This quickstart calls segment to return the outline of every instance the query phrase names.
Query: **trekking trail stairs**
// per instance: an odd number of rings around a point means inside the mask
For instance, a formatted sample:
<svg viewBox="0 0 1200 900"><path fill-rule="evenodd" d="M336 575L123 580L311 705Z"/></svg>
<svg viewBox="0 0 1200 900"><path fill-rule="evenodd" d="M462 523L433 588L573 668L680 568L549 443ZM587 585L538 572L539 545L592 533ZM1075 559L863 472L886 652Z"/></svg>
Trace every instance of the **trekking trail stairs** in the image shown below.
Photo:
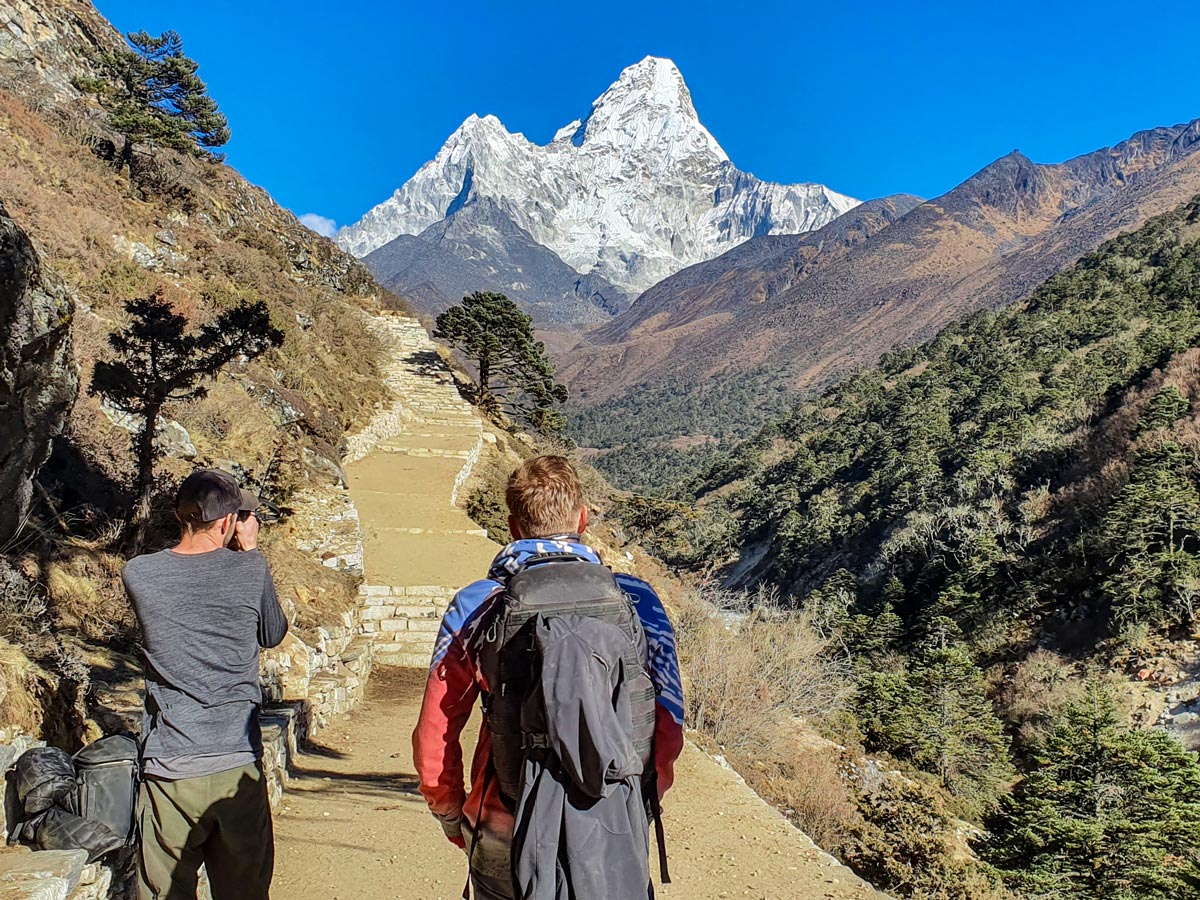
<svg viewBox="0 0 1200 900"><path fill-rule="evenodd" d="M499 546L457 507L458 495L487 444L493 440L472 407L460 398L449 370L418 321L391 314L376 321L393 354L384 375L396 400L350 441L344 464L362 530L364 582L360 592L359 627L373 639L375 665L365 701L321 731L318 743L293 758L294 774L276 812L277 870L272 895L283 900L451 900L460 897L467 867L464 855L445 840L418 792L411 757L411 734L420 705L420 694L440 619L456 589L484 575ZM677 767L677 785L666 800L666 822L674 883L660 890L659 897L692 900L747 897L776 900L887 900L814 845L748 788L736 774L689 744ZM463 738L468 760L472 751L478 713Z"/></svg>
<svg viewBox="0 0 1200 900"><path fill-rule="evenodd" d="M358 510L363 543L362 628L375 637L375 659L378 664L427 668L440 618L464 578L481 578L496 552L495 542L457 506L458 495L483 451L486 436L479 415L460 396L449 371L423 327L414 319L388 316L386 334L393 351L384 379L398 400L351 441L345 467L352 497Z"/></svg>

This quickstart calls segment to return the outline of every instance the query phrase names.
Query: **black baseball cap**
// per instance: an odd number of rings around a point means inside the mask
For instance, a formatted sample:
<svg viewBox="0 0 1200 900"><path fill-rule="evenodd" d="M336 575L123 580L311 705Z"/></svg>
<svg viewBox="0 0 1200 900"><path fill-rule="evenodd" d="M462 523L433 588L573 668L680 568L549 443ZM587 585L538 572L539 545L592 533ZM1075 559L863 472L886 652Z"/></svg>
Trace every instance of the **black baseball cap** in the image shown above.
<svg viewBox="0 0 1200 900"><path fill-rule="evenodd" d="M194 472L183 480L177 492L175 506L177 515L181 520L200 523L212 522L231 514L243 511L255 511L261 504L259 498L254 494L240 487L232 475L219 469L205 469Z"/></svg>

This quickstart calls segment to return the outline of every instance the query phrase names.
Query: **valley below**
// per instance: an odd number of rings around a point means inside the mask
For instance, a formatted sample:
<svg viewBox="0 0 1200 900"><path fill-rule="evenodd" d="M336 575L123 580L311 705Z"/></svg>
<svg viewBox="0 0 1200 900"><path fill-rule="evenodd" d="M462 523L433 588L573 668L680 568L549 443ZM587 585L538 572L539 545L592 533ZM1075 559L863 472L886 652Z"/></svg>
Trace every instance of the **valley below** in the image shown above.
<svg viewBox="0 0 1200 900"><path fill-rule="evenodd" d="M625 67L583 114L538 143L489 115L470 114L425 164L356 222L323 238L218 156L231 130L174 34L122 36L88 0L0 0L0 526L0 762L40 743L72 751L109 732L141 729L141 633L120 577L127 558L175 539L174 490L196 468L221 467L266 500L263 544L291 633L262 657L264 769L277 824L279 898L457 898L467 868L418 793L410 743L437 630L456 590L483 575L508 535L507 476L536 454L565 453L580 470L591 515L588 537L612 569L645 577L663 595L678 641L688 741L665 812L673 879L657 895L702 900L1200 900L1200 120L1151 128L1062 162L1036 162L1013 150L931 200L904 192L860 200L817 182L770 182L737 167L704 124L678 65L653 55ZM0 851L0 899L128 897L129 854L94 863L16 845ZM152 71L176 84L153 103L127 86Z"/></svg>

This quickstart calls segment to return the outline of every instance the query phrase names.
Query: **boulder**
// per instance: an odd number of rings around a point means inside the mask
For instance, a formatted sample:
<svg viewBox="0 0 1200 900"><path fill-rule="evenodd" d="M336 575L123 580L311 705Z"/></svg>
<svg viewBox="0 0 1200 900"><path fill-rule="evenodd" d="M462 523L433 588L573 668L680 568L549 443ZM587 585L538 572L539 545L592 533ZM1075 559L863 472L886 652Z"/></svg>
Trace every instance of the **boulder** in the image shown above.
<svg viewBox="0 0 1200 900"><path fill-rule="evenodd" d="M183 263L189 259L187 255L168 246L161 246L155 249L142 242L132 240L122 235L113 235L112 239L114 248L126 256L137 265L150 271L178 272ZM168 231L159 231L158 235L173 234ZM159 237L160 242L167 244Z"/></svg>
<svg viewBox="0 0 1200 900"><path fill-rule="evenodd" d="M348 488L348 481L344 469L337 463L315 452L306 446L303 452L305 463L313 470L328 477L343 488Z"/></svg>
<svg viewBox="0 0 1200 900"><path fill-rule="evenodd" d="M0 900L65 900L79 884L87 864L87 852L83 850L55 850L51 851L16 851L0 855Z"/></svg>
<svg viewBox="0 0 1200 900"><path fill-rule="evenodd" d="M155 440L158 447L165 455L176 458L193 459L199 454L192 442L188 431L183 425L173 420L166 419L160 416L156 421ZM142 416L120 409L105 399L100 399L100 408L111 423L121 429L132 433L142 430L144 420Z"/></svg>
<svg viewBox="0 0 1200 900"><path fill-rule="evenodd" d="M71 326L75 299L59 278L44 267L28 236L13 222L0 202L0 496L6 499L0 507L0 545L17 532L31 502L34 479L49 455L53 439L61 432L78 393L78 375L71 354Z"/></svg>

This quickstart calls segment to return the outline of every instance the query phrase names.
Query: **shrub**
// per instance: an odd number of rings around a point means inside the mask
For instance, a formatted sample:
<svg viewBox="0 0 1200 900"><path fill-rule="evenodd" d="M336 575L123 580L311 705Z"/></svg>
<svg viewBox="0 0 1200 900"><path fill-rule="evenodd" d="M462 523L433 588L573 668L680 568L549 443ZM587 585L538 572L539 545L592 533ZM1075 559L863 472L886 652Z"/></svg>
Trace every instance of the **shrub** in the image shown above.
<svg viewBox="0 0 1200 900"><path fill-rule="evenodd" d="M858 808L863 819L841 849L842 856L859 874L881 890L912 900L1007 900L1011 897L992 875L973 862L967 854L956 851L955 824L934 792L917 784L884 776L860 795Z"/></svg>
<svg viewBox="0 0 1200 900"><path fill-rule="evenodd" d="M1200 893L1200 762L1172 737L1157 729L1132 729L1122 724L1115 694L1102 684L1092 683L1081 698L1067 706L1034 759L1033 769L1004 802L981 849L1013 886L1034 897L1051 896L1067 900L1196 900Z"/></svg>
<svg viewBox="0 0 1200 900"><path fill-rule="evenodd" d="M706 584L694 590L685 603L685 612L678 621L688 718L693 726L706 732L730 752L743 753L775 743L795 716L815 723L842 710L852 693L849 662L830 640L817 632L806 613L782 609L774 592L730 592Z"/></svg>

